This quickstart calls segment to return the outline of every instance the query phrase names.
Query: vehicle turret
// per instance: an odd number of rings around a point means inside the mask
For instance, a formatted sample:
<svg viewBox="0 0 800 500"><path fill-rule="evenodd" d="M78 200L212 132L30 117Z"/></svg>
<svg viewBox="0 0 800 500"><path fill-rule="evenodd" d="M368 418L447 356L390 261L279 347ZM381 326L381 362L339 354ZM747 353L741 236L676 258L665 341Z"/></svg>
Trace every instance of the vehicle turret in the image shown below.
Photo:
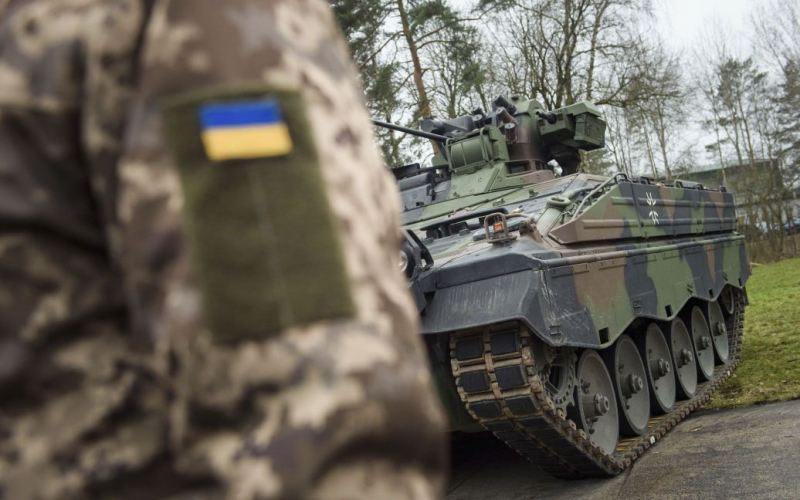
<svg viewBox="0 0 800 500"><path fill-rule="evenodd" d="M436 153L429 168L411 165L395 168L394 172L401 185L405 209L418 208L434 203L468 196L541 183L556 177L550 160L557 162L563 175L577 173L580 165L580 151L589 151L604 147L605 124L598 109L588 100L551 111L545 110L538 101L516 96L509 99L501 96L492 101L492 111L486 112L477 107L471 114L448 120L422 119L418 130L378 121L377 125L431 140L436 146ZM444 189L435 190L436 185L447 180ZM424 176L413 180L407 180L417 176Z"/></svg>

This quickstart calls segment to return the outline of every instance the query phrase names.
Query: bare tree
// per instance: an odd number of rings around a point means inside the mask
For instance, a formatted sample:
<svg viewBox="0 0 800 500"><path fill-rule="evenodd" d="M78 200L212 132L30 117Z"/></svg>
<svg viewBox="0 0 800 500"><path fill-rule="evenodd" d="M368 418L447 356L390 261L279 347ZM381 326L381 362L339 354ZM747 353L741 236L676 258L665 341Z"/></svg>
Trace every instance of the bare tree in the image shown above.
<svg viewBox="0 0 800 500"><path fill-rule="evenodd" d="M504 47L497 62L502 69L501 73L513 91L541 99L547 108L558 108L581 99L593 99L597 104L623 105L625 92L628 87L646 78L646 73L641 70L638 58L644 41L639 29L641 19L650 12L650 3L646 0L516 0L496 1L486 0L480 3L483 8L494 12L489 33L496 43Z"/></svg>
<svg viewBox="0 0 800 500"><path fill-rule="evenodd" d="M756 33L755 44L771 63L776 70L785 71L791 61L800 61L800 4L794 0L772 0L757 7L752 18L752 24Z"/></svg>

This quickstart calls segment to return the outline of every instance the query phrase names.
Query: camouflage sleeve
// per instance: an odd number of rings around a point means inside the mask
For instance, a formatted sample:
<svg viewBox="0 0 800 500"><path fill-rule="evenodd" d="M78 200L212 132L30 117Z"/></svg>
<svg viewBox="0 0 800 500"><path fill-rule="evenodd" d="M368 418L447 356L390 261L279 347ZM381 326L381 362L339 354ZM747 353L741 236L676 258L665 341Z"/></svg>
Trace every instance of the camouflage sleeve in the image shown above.
<svg viewBox="0 0 800 500"><path fill-rule="evenodd" d="M173 444L182 474L216 478L237 498L436 498L442 493L445 466L443 417L432 390L425 354L417 334L416 312L396 265L399 243L397 195L377 151L357 78L326 2L319 0L175 0L156 2L145 34L141 70L120 164L120 245L125 268L148 275L166 260L177 259L163 290L166 309L151 328L164 336L163 349L169 353L176 395L173 411ZM255 198L262 197L285 243L306 258L294 262L285 248L268 246L268 258L282 264L264 276L287 279L276 300L296 313L279 333L255 332L246 341L226 342L225 322L242 319L223 315L213 328L197 319L214 307L197 292L210 283L225 289L227 272L234 276L245 241L256 226L220 239L205 226L229 230L216 222L220 211L241 207L235 200L252 196L231 178L251 165L208 164L197 152L201 145L196 112L188 113L183 120L161 120L172 102L195 111L205 103L263 95L277 96L296 145L317 152L303 161L275 158L253 166L259 183ZM325 287L334 281L315 283L292 267L313 269L330 252L337 251L346 282L331 285L330 294L346 294L353 308L344 314L313 315L324 303L303 304L303 289ZM175 212L196 212L186 240L194 265L182 261L183 252L168 236ZM302 199L308 177L279 177L289 169L308 169L308 163L317 163L323 197ZM279 226L285 220L304 217L308 205L318 212L318 223ZM336 249L314 246L325 224L332 226ZM275 282L262 283L247 279L253 293L273 297ZM273 185L269 179L296 179L297 184ZM225 248L237 248L237 259L224 259ZM289 240L308 241L310 250ZM182 179L177 178L175 163L181 164Z"/></svg>
<svg viewBox="0 0 800 500"><path fill-rule="evenodd" d="M116 158L119 150L122 119L129 98L138 43L144 17L143 3L135 0L96 2L81 0L14 0L0 2L0 402L0 498L74 498L81 491L145 468L166 451L165 395L149 368L149 338L132 336L125 319L132 303L123 286L116 252L108 246L114 224Z"/></svg>
<svg viewBox="0 0 800 500"><path fill-rule="evenodd" d="M434 498L441 492L444 474L443 419L431 387L411 301L394 263L398 242L395 192L378 158L354 73L325 1L205 0L0 0L0 399L0 498L61 498L112 491L114 499L155 496L159 482L176 494L186 485L239 498ZM176 161L183 157L164 140L178 134L191 143L200 130L175 131L163 126L164 103L192 94L230 97L257 88L296 96L283 107L295 143L313 145L321 203L314 205L333 232L333 245L344 277L332 292L347 296L340 309L315 317L317 308L300 300L314 284L307 271L299 283L288 280L290 300L276 301L299 313L261 335L249 322L241 330L257 333L245 341L221 342L230 333L206 326L209 304L198 291L197 261L218 272L220 259L188 261L187 255L203 256L205 239L184 237L185 206L202 207L202 197L183 195L186 186L197 186L226 206L236 206L220 187L229 180L228 170L211 171L213 183L193 184L192 175L179 176ZM264 184L263 191L283 200L280 222L307 208L291 185L282 190ZM253 290L275 300L274 291L250 279ZM297 227L297 238L321 230L313 225ZM328 260L324 247L305 254ZM308 260L295 263L297 268L321 269Z"/></svg>

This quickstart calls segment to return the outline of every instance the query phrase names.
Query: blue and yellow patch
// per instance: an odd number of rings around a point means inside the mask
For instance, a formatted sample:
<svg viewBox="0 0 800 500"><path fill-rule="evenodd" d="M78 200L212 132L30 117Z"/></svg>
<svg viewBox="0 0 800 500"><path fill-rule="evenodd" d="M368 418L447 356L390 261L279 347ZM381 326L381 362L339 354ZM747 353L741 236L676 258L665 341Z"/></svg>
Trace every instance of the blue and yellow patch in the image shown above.
<svg viewBox="0 0 800 500"><path fill-rule="evenodd" d="M202 140L208 158L213 161L262 158L288 155L292 151L293 145L289 130L283 118L280 105L276 99L255 100L227 102L202 105L199 110Z"/></svg>
<svg viewBox="0 0 800 500"><path fill-rule="evenodd" d="M356 317L357 312L341 245L337 219L331 209L314 137L301 91L266 86L241 89L207 89L173 97L161 103L165 137L180 175L184 202L183 213L192 266L202 300L203 321L216 345L229 345L281 335L289 328ZM314 228L297 238L298 228ZM231 166L217 160L233 160Z"/></svg>

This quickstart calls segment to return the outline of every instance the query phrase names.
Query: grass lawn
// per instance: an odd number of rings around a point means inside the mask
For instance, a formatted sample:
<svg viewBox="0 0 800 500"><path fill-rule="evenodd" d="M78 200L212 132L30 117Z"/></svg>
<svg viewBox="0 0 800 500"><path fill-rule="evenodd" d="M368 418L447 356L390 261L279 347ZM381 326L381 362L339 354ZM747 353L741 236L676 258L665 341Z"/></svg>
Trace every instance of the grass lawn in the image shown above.
<svg viewBox="0 0 800 500"><path fill-rule="evenodd" d="M734 373L705 407L710 408L721 408L740 407L755 404L800 398L800 257L778 263L754 267L747 288L750 305L746 310L744 344L741 362Z"/></svg>

